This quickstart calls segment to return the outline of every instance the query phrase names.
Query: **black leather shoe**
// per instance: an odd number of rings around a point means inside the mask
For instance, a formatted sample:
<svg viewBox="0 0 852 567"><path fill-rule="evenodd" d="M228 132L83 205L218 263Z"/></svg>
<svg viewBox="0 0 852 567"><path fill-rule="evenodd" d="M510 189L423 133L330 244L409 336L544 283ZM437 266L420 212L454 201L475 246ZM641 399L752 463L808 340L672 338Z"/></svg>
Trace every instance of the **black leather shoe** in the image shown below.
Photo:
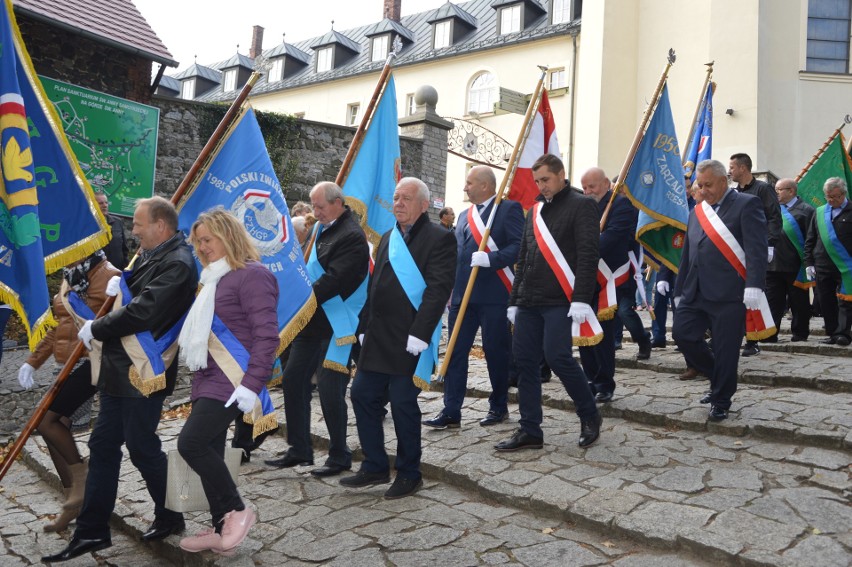
<svg viewBox="0 0 852 567"><path fill-rule="evenodd" d="M345 467L340 465L327 463L322 466L312 470L310 475L317 477L326 477L335 476L345 471L351 470L351 466Z"/></svg>
<svg viewBox="0 0 852 567"><path fill-rule="evenodd" d="M594 443L599 437L600 431L600 427L602 423L602 417L599 412L595 417L588 420L581 420L581 434L578 443L579 447L587 447Z"/></svg>
<svg viewBox="0 0 852 567"><path fill-rule="evenodd" d="M667 344L665 339L661 339L663 340L656 340L652 341L651 346L653 348L666 348Z"/></svg>
<svg viewBox="0 0 852 567"><path fill-rule="evenodd" d="M840 346L849 346L852 341L850 338L844 335L840 335L836 336L836 344Z"/></svg>
<svg viewBox="0 0 852 567"><path fill-rule="evenodd" d="M449 428L460 428L460 419L449 418L442 410L435 418L422 421L422 424L433 429L441 430Z"/></svg>
<svg viewBox="0 0 852 567"><path fill-rule="evenodd" d="M715 421L720 421L724 420L728 418L728 410L715 405L711 407L709 413L709 419Z"/></svg>
<svg viewBox="0 0 852 567"><path fill-rule="evenodd" d="M156 518L150 527L140 538L144 541L152 541L164 539L170 535L182 533L185 529L185 522L183 518L176 520L163 520Z"/></svg>
<svg viewBox="0 0 852 567"><path fill-rule="evenodd" d="M761 340L760 342L765 343L777 343L778 341L778 335L776 332L776 334L769 337Z"/></svg>
<svg viewBox="0 0 852 567"><path fill-rule="evenodd" d="M652 346L650 342L651 341L647 342L641 343L639 347L639 351L636 356L636 360L646 360L650 358Z"/></svg>
<svg viewBox="0 0 852 567"><path fill-rule="evenodd" d="M498 424L504 422L508 419L508 412L501 412L489 411L485 418L484 418L479 422L481 426L488 426Z"/></svg>
<svg viewBox="0 0 852 567"><path fill-rule="evenodd" d="M820 340L820 344L832 345L837 343L837 336L833 336Z"/></svg>
<svg viewBox="0 0 852 567"><path fill-rule="evenodd" d="M68 560L79 556L83 554L108 548L112 545L110 537L95 539L80 539L75 536L64 550L56 554L41 557L41 561L46 562L59 562Z"/></svg>
<svg viewBox="0 0 852 567"><path fill-rule="evenodd" d="M758 355L761 351L757 344L747 343L743 349L741 355L747 357Z"/></svg>
<svg viewBox="0 0 852 567"><path fill-rule="evenodd" d="M402 498L415 493L423 484L422 479L416 479L401 477L397 476L390 488L384 493L384 498L389 500Z"/></svg>
<svg viewBox="0 0 852 567"><path fill-rule="evenodd" d="M791 339L791 342L802 342L807 341L808 337L793 335Z"/></svg>
<svg viewBox="0 0 852 567"><path fill-rule="evenodd" d="M288 451L284 456L278 459L268 460L264 461L267 465L280 468L288 468L298 466L314 465L313 459L306 459L292 456Z"/></svg>
<svg viewBox="0 0 852 567"><path fill-rule="evenodd" d="M390 479L388 472L378 473L373 473L362 471L358 471L355 475L342 478L338 481L341 486L352 488L359 488L372 485L389 483Z"/></svg>
<svg viewBox="0 0 852 567"><path fill-rule="evenodd" d="M700 398L699 403L702 404L710 404L711 400L711 392L707 392Z"/></svg>
<svg viewBox="0 0 852 567"><path fill-rule="evenodd" d="M595 397L595 400L600 403L607 403L613 400L613 392L598 392Z"/></svg>
<svg viewBox="0 0 852 567"><path fill-rule="evenodd" d="M534 437L528 434L521 429L517 429L514 433L511 438L497 443L494 447L497 451L508 452L523 449L541 449L543 446L543 438L539 437Z"/></svg>

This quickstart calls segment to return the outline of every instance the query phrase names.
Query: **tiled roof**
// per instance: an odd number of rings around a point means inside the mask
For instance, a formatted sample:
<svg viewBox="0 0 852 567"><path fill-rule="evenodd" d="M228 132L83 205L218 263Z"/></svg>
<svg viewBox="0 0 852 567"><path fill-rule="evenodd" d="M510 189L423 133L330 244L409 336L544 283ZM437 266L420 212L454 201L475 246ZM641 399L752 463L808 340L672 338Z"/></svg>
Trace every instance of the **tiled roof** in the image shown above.
<svg viewBox="0 0 852 567"><path fill-rule="evenodd" d="M179 80L186 78L199 76L201 77L217 83L221 83L222 77L222 73L212 68L195 63L187 69L173 76L174 78Z"/></svg>
<svg viewBox="0 0 852 567"><path fill-rule="evenodd" d="M12 0L17 13L61 27L122 50L136 53L145 58L174 67L179 65L131 0Z"/></svg>
<svg viewBox="0 0 852 567"><path fill-rule="evenodd" d="M496 23L498 11L491 6L493 0L470 0L456 6L448 2L437 9L402 17L399 24L411 32L414 42L404 46L394 61L394 68L447 58L553 37L579 34L580 21L551 25L549 13L542 14L521 32L497 36ZM371 34L378 23L374 23L340 32L359 47L358 55L336 69L317 74L315 65L310 64L284 79L268 83L265 77L261 78L252 90L253 94L276 92L311 84L319 84L357 75L374 73L382 68L384 61L371 61L367 34ZM461 13L468 14L463 21L476 23L474 29L455 45L435 51L432 45L432 24L435 14L449 14L444 17L460 17ZM303 53L312 53L312 47L321 45L328 38L328 33L320 38L312 38L292 44L280 44L264 52L264 58L279 55L286 49L297 49ZM211 102L232 100L236 94L232 92L225 93L221 87L212 89L196 100Z"/></svg>

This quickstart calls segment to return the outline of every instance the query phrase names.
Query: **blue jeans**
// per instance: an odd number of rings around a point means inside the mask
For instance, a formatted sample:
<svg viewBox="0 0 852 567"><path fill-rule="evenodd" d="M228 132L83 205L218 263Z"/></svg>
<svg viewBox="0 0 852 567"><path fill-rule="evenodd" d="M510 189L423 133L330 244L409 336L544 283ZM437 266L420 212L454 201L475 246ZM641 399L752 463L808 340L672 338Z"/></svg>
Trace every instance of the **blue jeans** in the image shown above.
<svg viewBox="0 0 852 567"><path fill-rule="evenodd" d="M311 377L317 371L317 387L320 399L320 403L330 438L329 455L326 464L333 464L347 468L351 466L351 452L346 443L348 412L345 396L349 375L321 367L330 339L298 337L292 342L289 358L283 373L282 387L284 395L284 406L287 429L287 440L290 446L288 453L293 457L305 460L313 460L313 450L310 436L311 402Z"/></svg>
<svg viewBox="0 0 852 567"><path fill-rule="evenodd" d="M161 448L161 441L156 432L160 419L164 396L138 397L117 397L102 392L100 396L100 408L96 422L88 443L90 451L89 468L83 505L74 536L81 539L97 539L110 537L109 520L115 505L122 457L122 445L126 444L132 463L141 474L155 507L155 517L167 522L176 521L183 516L164 507L166 490L167 459Z"/></svg>
<svg viewBox="0 0 852 567"><path fill-rule="evenodd" d="M506 317L506 305L493 305L469 304L461 325L444 381L444 414L453 419L460 419L467 385L469 355L477 330L482 327L482 341L492 392L489 397L490 411L505 415L507 408L509 369L511 363L510 338ZM449 319L449 332L451 336L458 314L459 306L455 305L450 308Z"/></svg>
<svg viewBox="0 0 852 567"><path fill-rule="evenodd" d="M597 415L596 403L583 370L572 355L571 321L567 316L569 305L544 307L519 307L515 321L513 351L518 372L518 392L520 417L520 428L529 435L543 439L541 425L543 418L541 394L540 363L543 355L550 368L559 378L575 405L577 415L584 421Z"/></svg>
<svg viewBox="0 0 852 567"><path fill-rule="evenodd" d="M398 477L417 480L421 479L420 464L422 450L421 445L421 413L418 402L419 388L415 386L411 375L394 375L363 370L358 369L351 388L351 397L360 442L364 457L360 470L371 473L380 473L389 472L389 459L385 448L383 422L384 406L389 399L397 440L397 454L395 462Z"/></svg>

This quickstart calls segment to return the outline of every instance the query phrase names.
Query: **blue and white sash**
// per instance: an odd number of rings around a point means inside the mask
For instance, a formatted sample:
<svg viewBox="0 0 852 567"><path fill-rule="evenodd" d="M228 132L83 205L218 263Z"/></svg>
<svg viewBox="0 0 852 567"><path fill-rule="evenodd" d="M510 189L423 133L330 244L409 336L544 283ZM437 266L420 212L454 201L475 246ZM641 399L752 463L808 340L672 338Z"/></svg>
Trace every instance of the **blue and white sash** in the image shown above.
<svg viewBox="0 0 852 567"><path fill-rule="evenodd" d="M67 312L70 314L78 330L88 320L94 320L96 315L86 302L72 289L67 282L63 279L60 290L60 299ZM102 345L101 341L93 340L91 342L92 347L89 351L89 357L91 365L91 381L93 386L97 386L97 379L99 375L102 352Z"/></svg>
<svg viewBox="0 0 852 567"><path fill-rule="evenodd" d="M398 229L393 228L389 240L389 261L396 276L415 310L419 309L426 286L425 281ZM431 375L438 360L438 346L441 334L441 322L439 321L433 333L426 349L420 354L413 378L415 385L422 389L428 389L431 381Z"/></svg>

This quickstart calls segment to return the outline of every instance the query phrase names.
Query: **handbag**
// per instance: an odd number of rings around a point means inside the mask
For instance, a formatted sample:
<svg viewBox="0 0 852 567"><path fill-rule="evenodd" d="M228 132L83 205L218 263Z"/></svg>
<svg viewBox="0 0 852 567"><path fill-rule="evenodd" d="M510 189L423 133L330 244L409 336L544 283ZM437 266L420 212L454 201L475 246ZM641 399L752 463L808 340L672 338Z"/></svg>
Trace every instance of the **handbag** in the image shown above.
<svg viewBox="0 0 852 567"><path fill-rule="evenodd" d="M205 511L209 510L209 503L204 492L200 477L189 466L176 449L168 451L167 488L166 492L165 507L176 512L186 512ZM236 483L242 450L229 447L225 448L224 461L232 478Z"/></svg>

